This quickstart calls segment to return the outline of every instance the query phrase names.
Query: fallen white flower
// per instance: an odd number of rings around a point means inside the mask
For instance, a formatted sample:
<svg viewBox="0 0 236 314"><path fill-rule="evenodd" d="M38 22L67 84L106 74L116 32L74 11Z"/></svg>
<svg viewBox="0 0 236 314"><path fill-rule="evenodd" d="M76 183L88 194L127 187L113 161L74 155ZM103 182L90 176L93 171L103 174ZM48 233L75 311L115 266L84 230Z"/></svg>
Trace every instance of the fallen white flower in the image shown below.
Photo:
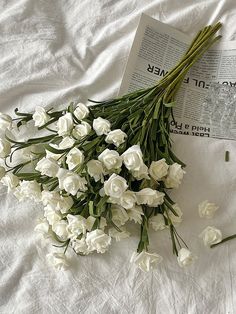
<svg viewBox="0 0 236 314"><path fill-rule="evenodd" d="M55 269L60 270L65 270L67 269L69 265L65 257L65 254L61 253L51 253L47 254L47 259L48 261Z"/></svg>
<svg viewBox="0 0 236 314"><path fill-rule="evenodd" d="M199 236L203 241L205 246L210 246L214 244L216 244L222 241L222 232L218 229L213 226L208 226L203 230Z"/></svg>
<svg viewBox="0 0 236 314"><path fill-rule="evenodd" d="M219 207L217 206L213 203L208 202L208 200L204 200L206 201L201 202L198 207L199 215L202 218L206 218L208 219L213 218L213 217L215 213L218 209Z"/></svg>
<svg viewBox="0 0 236 314"><path fill-rule="evenodd" d="M132 254L130 262L133 263L141 269L142 271L147 272L156 268L157 268L157 265L162 262L163 258L158 254L154 253L150 253L143 251L141 253L137 253L135 252Z"/></svg>
<svg viewBox="0 0 236 314"><path fill-rule="evenodd" d="M195 261L197 257L193 255L193 253L187 249L185 248L181 248L178 252L177 260L180 267L183 267L191 265Z"/></svg>

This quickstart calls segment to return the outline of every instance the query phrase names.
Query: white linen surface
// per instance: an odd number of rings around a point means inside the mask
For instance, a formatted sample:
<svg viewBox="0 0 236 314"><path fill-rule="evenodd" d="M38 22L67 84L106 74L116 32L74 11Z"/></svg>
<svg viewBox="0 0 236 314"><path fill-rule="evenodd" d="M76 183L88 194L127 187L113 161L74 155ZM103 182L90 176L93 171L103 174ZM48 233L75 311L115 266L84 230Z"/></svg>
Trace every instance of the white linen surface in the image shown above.
<svg viewBox="0 0 236 314"><path fill-rule="evenodd" d="M236 240L211 250L204 247L197 235L208 225L214 225L222 230L225 236L236 232L235 218L236 214L236 143L231 141L176 136L174 146L177 153L188 165L184 182L175 195L184 212L184 221L178 230L198 257L194 266L186 269L180 268L171 252L171 242L167 231L157 233L151 232L151 249L164 256L164 261L156 271L147 274L133 268L129 260L138 243L138 233L134 232L131 238L113 245L110 251L103 255L81 257L71 256L71 269L64 273L57 273L47 265L45 257L47 249L42 247L33 230L38 217L42 216L42 209L30 203L19 204L14 197L6 194L6 189L1 187L0 212L0 313L136 313L193 314L198 313L231 314L236 313ZM140 15L144 12L189 34L193 33L206 24L220 20L224 23L223 34L225 39L236 39L236 8L235 1L213 0L204 1L186 0L141 0L92 0L49 0L0 0L0 112L12 113L16 106L23 110L33 110L36 105L52 106L57 107L74 99L86 100L87 98L102 99L110 97L117 93ZM199 218L197 210L198 203L206 199L214 202L221 206L214 219L207 221ZM230 162L226 163L224 157L225 150L230 150Z"/></svg>

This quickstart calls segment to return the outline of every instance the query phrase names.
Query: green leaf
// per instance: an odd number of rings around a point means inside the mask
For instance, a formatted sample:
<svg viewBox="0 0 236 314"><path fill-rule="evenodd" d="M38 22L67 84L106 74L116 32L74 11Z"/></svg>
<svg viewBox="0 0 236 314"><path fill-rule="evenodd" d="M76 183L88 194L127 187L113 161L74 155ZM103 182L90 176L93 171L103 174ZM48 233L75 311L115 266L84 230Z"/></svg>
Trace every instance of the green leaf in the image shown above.
<svg viewBox="0 0 236 314"><path fill-rule="evenodd" d="M165 107L170 108L174 107L175 105L176 107L176 101L172 101L174 102L167 103L163 103Z"/></svg>

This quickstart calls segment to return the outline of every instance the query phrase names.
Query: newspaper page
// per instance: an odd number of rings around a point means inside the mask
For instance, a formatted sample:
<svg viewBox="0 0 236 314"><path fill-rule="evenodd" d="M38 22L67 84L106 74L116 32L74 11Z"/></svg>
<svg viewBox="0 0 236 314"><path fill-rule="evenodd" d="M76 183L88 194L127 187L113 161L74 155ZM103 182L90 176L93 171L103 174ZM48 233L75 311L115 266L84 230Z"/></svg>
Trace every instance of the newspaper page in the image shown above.
<svg viewBox="0 0 236 314"><path fill-rule="evenodd" d="M219 83L229 87L232 96L232 90L230 87L236 87L236 41L230 41L226 42L220 41L204 54L204 55L190 70L186 76L180 89L177 95L177 103L174 109L174 113L175 121L171 121L171 133L196 136L221 138L230 139L236 139L236 88L233 88L234 95L231 99L235 99L233 103L228 99L228 107L225 101L220 100L216 106L213 99L216 88L213 83ZM144 14L142 14L135 38L133 43L120 89L120 95L142 88L152 86L166 74L181 58L191 42L192 38L181 32ZM226 96L230 93L220 93Z"/></svg>

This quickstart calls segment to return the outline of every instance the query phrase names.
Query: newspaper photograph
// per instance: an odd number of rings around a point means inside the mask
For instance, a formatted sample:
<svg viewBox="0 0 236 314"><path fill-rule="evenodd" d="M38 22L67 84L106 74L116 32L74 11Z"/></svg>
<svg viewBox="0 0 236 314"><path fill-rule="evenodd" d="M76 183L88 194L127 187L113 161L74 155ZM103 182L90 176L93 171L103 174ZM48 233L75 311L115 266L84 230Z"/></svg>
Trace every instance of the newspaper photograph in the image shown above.
<svg viewBox="0 0 236 314"><path fill-rule="evenodd" d="M236 140L236 41L220 41L204 54L204 55L191 69L186 76L180 89L177 95L177 102L174 108L174 120L170 122L171 126L171 133L195 136L231 139ZM192 39L191 37L169 26L144 14L141 17L127 63L120 90L120 95L153 85L163 77L167 72L173 68L183 55Z"/></svg>

